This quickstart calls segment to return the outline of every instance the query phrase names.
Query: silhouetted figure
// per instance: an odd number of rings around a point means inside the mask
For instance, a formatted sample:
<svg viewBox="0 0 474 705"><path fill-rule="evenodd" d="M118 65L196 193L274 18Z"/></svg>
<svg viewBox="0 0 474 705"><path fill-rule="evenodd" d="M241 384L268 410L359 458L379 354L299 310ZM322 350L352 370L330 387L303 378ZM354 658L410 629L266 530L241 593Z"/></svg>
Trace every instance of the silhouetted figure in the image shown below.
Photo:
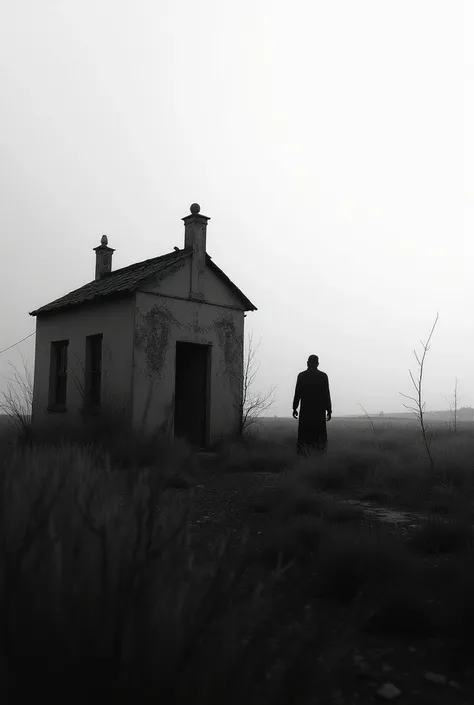
<svg viewBox="0 0 474 705"><path fill-rule="evenodd" d="M308 451L315 450L323 452L327 449L327 436L326 421L331 420L332 410L328 376L318 369L320 359L315 355L310 355L307 362L307 369L298 375L293 403L293 418L298 419L298 406L301 401L298 429L297 454L306 455Z"/></svg>

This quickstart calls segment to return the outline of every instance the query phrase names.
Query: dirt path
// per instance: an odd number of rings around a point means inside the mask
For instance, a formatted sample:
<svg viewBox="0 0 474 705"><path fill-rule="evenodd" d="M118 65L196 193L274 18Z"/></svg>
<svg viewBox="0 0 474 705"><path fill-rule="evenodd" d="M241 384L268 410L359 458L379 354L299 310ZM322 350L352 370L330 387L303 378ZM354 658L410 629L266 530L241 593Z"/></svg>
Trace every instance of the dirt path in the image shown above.
<svg viewBox="0 0 474 705"><path fill-rule="evenodd" d="M263 489L276 489L287 481L287 476L283 473L259 472L246 472L224 473L212 462L205 459L198 483L187 490L168 490L166 494L170 502L191 502L192 510L191 529L197 545L208 546L220 539L225 531L228 535L232 545L238 545L246 528L250 533L250 537L256 537L263 532L268 523L266 515L252 511L253 498ZM383 524L392 533L405 537L429 517L421 512L406 511L380 505L372 502L359 500L338 494L324 491L320 495L339 504L361 509L365 520L369 523L377 522Z"/></svg>
<svg viewBox="0 0 474 705"><path fill-rule="evenodd" d="M203 474L198 484L185 494L192 499L194 510L193 525L214 524L223 519L227 519L229 526L237 528L245 520L249 520L251 515L249 508L256 493L265 488L277 488L287 480L287 476L283 473L259 472L221 473L212 465L209 470ZM320 495L341 504L360 508L366 517L394 526L413 528L428 518L425 513L392 508L372 502L354 499L340 494L323 491ZM182 491L172 490L175 496L182 495Z"/></svg>

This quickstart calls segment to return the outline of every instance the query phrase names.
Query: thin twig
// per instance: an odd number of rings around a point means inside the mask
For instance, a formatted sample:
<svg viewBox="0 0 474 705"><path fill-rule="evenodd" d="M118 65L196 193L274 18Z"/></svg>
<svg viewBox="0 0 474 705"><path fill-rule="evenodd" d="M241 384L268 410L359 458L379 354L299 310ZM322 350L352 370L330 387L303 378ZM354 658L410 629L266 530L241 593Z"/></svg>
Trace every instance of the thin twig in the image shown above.
<svg viewBox="0 0 474 705"><path fill-rule="evenodd" d="M411 396L401 393L401 396L413 402L413 406L403 404L403 406L414 413L420 425L423 440L430 464L431 468L434 469L434 458L431 451L431 435L428 430L425 419L425 410L426 406L423 400L423 383L424 367L427 353L430 348L431 339L439 318L439 313L437 313L434 323L432 327L426 343L421 341L422 351L421 359L415 349L414 355L419 368L418 376L416 379L410 369L409 372L410 378L415 390L416 396Z"/></svg>
<svg viewBox="0 0 474 705"><path fill-rule="evenodd" d="M255 383L257 373L259 369L259 365L256 361L256 353L260 346L261 339L255 347L253 344L253 334L249 334L247 352L244 361L242 384L242 397L240 405L240 435L242 435L257 421L259 417L273 405L275 401L275 393L276 387L272 387L267 393L261 394L253 390Z"/></svg>
<svg viewBox="0 0 474 705"><path fill-rule="evenodd" d="M364 413L368 420L371 425L374 434L376 434L376 429L374 424L370 416L365 408L359 402L358 406L359 405Z"/></svg>

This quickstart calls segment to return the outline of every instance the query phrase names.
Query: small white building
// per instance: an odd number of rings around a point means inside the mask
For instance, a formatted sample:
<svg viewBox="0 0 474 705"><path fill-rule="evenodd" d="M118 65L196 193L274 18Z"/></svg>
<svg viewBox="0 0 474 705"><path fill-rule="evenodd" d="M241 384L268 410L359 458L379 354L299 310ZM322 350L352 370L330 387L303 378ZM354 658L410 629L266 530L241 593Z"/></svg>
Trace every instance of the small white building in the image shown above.
<svg viewBox="0 0 474 705"><path fill-rule="evenodd" d="M245 311L257 310L254 305L212 260L206 251L207 216L201 215L199 204L192 204L190 214L183 219L185 225L184 248L113 271L112 264L113 249L109 247L106 235L96 249L96 278L82 287L32 312L36 319L36 344L32 420L33 428L62 431L78 428L104 411L123 414L132 426L150 433L162 429L169 434L186 438L196 447L207 447L220 438L238 433L241 413Z"/></svg>

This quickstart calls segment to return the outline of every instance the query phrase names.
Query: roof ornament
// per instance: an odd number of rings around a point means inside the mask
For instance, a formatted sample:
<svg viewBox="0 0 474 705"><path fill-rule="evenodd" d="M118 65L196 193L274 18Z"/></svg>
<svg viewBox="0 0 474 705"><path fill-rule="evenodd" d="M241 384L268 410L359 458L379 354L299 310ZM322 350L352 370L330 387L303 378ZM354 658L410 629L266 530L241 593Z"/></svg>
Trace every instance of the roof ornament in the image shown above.
<svg viewBox="0 0 474 705"><path fill-rule="evenodd" d="M103 234L101 240L101 245L103 246L107 246L108 244L108 239L107 235Z"/></svg>
<svg viewBox="0 0 474 705"><path fill-rule="evenodd" d="M196 203L193 203L190 207L190 212L194 215L199 214L200 210L200 205Z"/></svg>

